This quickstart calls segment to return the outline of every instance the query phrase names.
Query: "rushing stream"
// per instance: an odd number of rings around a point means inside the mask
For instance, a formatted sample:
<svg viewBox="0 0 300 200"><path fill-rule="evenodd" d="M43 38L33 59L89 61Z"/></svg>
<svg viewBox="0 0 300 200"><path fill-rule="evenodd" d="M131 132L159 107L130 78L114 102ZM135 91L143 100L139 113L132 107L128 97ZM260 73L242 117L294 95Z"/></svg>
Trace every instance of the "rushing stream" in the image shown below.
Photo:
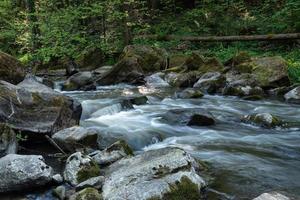
<svg viewBox="0 0 300 200"><path fill-rule="evenodd" d="M103 133L125 139L137 152L145 150L174 146L182 148L191 153L196 157L208 162L215 179L211 185L212 189L222 193L230 199L250 199L264 192L273 191L283 191L292 194L300 195L300 129L296 127L288 129L264 129L240 122L240 117L245 114L268 112L276 115L287 121L296 121L300 119L300 106L273 100L255 101L246 101L233 97L212 96L208 95L199 99L178 99L172 98L174 92L170 89L155 89L143 87L135 87L124 85L100 87L94 92L71 92L65 93L80 101L83 105L82 126L97 128ZM217 120L217 125L206 127L192 127L168 125L160 121L160 115L173 108L203 108L209 110ZM147 95L149 104L137 106L130 110L122 111L114 104L127 96Z"/></svg>

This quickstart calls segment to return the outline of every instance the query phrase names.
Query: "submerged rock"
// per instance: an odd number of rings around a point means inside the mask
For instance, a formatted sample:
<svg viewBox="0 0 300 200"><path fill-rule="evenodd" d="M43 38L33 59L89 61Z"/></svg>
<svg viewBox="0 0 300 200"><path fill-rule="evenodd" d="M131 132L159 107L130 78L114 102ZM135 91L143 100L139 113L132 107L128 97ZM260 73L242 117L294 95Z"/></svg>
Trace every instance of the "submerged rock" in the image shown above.
<svg viewBox="0 0 300 200"><path fill-rule="evenodd" d="M4 122L13 128L21 131L33 133L53 134L58 131L78 124L79 122L82 110L81 105L76 101L59 93L40 83L32 77L29 77L16 86L0 80L0 122Z"/></svg>
<svg viewBox="0 0 300 200"><path fill-rule="evenodd" d="M10 55L0 51L0 80L3 80L13 84L17 84L23 80L25 76L25 66L24 66L16 59Z"/></svg>
<svg viewBox="0 0 300 200"><path fill-rule="evenodd" d="M91 156L96 163L100 165L107 165L115 162L127 156L129 156L133 155L133 151L131 148L125 141L121 140L116 142L104 150L102 151L96 151L90 154L89 156Z"/></svg>
<svg viewBox="0 0 300 200"><path fill-rule="evenodd" d="M98 190L94 188L87 188L85 189L84 189L76 193L69 198L69 200L102 200L102 197Z"/></svg>
<svg viewBox="0 0 300 200"><path fill-rule="evenodd" d="M64 179L72 185L75 186L80 183L89 179L89 178L96 177L100 175L100 168L90 156L83 155L81 152L76 152L69 157L66 162L66 166L64 172Z"/></svg>
<svg viewBox="0 0 300 200"><path fill-rule="evenodd" d="M192 88L188 88L186 89L181 92L175 94L176 97L178 98L187 99L200 98L204 96L204 95L200 90Z"/></svg>
<svg viewBox="0 0 300 200"><path fill-rule="evenodd" d="M15 132L9 127L6 124L0 123L0 158L8 154L13 154L17 153L18 144L17 141Z"/></svg>
<svg viewBox="0 0 300 200"><path fill-rule="evenodd" d="M284 195L277 192L272 192L268 193L265 193L253 199L254 200L291 200L290 198Z"/></svg>
<svg viewBox="0 0 300 200"><path fill-rule="evenodd" d="M281 126L285 125L284 124L284 122L277 117L269 113L261 113L257 114L247 115L242 117L242 121L246 123L251 123L267 128L273 128Z"/></svg>
<svg viewBox="0 0 300 200"><path fill-rule="evenodd" d="M111 165L108 170L107 177L103 186L103 198L107 200L128 199L135 200L162 199L172 199L193 200L197 200L201 198L201 191L205 186L204 180L194 171L197 164L194 159L183 150L175 148L166 148L164 149L154 150L146 152L131 158L123 159Z"/></svg>
<svg viewBox="0 0 300 200"><path fill-rule="evenodd" d="M84 91L91 90L95 90L96 88L95 84L93 82L93 78L94 80L93 74L90 72L80 72L71 76L63 85L62 89L66 91L81 90L86 90Z"/></svg>
<svg viewBox="0 0 300 200"><path fill-rule="evenodd" d="M44 186L52 181L53 170L50 166L46 165L42 156L30 155L22 155L10 154L0 159L0 175L1 179L0 184L0 193L6 192L17 191L22 191L36 187Z"/></svg>
<svg viewBox="0 0 300 200"><path fill-rule="evenodd" d="M295 88L290 91L284 95L285 100L290 103L293 103L300 104L300 86L299 86Z"/></svg>
<svg viewBox="0 0 300 200"><path fill-rule="evenodd" d="M68 128L60 131L54 134L52 137L57 144L64 149L73 152L77 150L75 149L88 148L96 149L98 145L97 144L98 133L92 129L87 129L83 127L76 126L74 127Z"/></svg>
<svg viewBox="0 0 300 200"><path fill-rule="evenodd" d="M215 93L225 86L226 79L221 73L217 72L209 72L205 74L193 85L194 88L198 88L202 91L210 94L214 94Z"/></svg>
<svg viewBox="0 0 300 200"><path fill-rule="evenodd" d="M162 117L162 121L169 124L179 125L196 126L206 126L213 125L215 124L215 120L212 114L209 112L203 109L199 108L187 108L185 109L176 109L170 110L163 115Z"/></svg>
<svg viewBox="0 0 300 200"><path fill-rule="evenodd" d="M127 99L131 104L138 105L142 105L147 104L148 100L147 96L139 96L137 97L132 97Z"/></svg>

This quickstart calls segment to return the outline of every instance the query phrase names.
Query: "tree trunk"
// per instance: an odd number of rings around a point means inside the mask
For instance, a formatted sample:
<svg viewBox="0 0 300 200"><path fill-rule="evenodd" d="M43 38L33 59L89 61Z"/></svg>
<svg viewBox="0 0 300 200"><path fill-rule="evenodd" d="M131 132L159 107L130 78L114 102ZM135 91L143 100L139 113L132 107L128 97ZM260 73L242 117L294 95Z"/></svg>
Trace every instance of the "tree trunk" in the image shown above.
<svg viewBox="0 0 300 200"><path fill-rule="evenodd" d="M279 34L259 35L250 35L230 36L209 36L205 37L199 36L182 36L168 35L164 36L152 35L144 35L136 37L137 38L148 39L161 40L165 41L176 40L184 41L199 42L224 42L245 41L254 41L275 40L283 40L300 39L300 33L291 33L287 34Z"/></svg>

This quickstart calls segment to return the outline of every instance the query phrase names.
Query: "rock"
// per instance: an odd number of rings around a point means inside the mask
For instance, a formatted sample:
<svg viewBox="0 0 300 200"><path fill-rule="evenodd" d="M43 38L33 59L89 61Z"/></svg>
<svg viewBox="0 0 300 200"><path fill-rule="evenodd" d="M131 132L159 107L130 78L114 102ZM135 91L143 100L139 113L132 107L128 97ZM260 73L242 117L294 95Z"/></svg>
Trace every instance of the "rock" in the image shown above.
<svg viewBox="0 0 300 200"><path fill-rule="evenodd" d="M258 197L253 199L254 200L290 200L290 198L281 194L277 192L273 192L269 193L265 193L259 196Z"/></svg>
<svg viewBox="0 0 300 200"><path fill-rule="evenodd" d="M183 69L186 69L187 72L192 71L197 71L202 73L203 74L209 72L222 72L224 68L221 62L215 58L213 57L209 58L205 58L205 57L195 52L193 52L190 56L184 63L182 66Z"/></svg>
<svg viewBox="0 0 300 200"><path fill-rule="evenodd" d="M54 196L55 196L60 200L65 200L66 198L66 188L63 186L59 186L55 188L52 192Z"/></svg>
<svg viewBox="0 0 300 200"><path fill-rule="evenodd" d="M181 68L186 61L189 57L188 55L182 54L172 54L171 56L170 54L169 69L176 68L180 70L176 72L179 72L183 70L183 68Z"/></svg>
<svg viewBox="0 0 300 200"><path fill-rule="evenodd" d="M132 84L141 85L145 83L142 69L137 58L133 57L126 57L122 59L113 67L113 68L104 74L99 77L96 82L99 85L111 85L121 83L127 83Z"/></svg>
<svg viewBox="0 0 300 200"><path fill-rule="evenodd" d="M149 46L141 45L130 45L125 47L122 53L121 58L132 57L134 57L138 59L142 70L144 73L151 73L166 69L167 65L168 54L166 50L161 48Z"/></svg>
<svg viewBox="0 0 300 200"><path fill-rule="evenodd" d="M66 162L66 166L64 172L64 179L72 185L75 186L80 183L89 179L90 178L95 177L100 175L100 168L90 156L83 155L81 152L76 152L69 157Z"/></svg>
<svg viewBox="0 0 300 200"><path fill-rule="evenodd" d="M200 98L204 96L204 94L199 90L191 88L188 88L186 89L181 92L175 94L176 97L179 98L185 99Z"/></svg>
<svg viewBox="0 0 300 200"><path fill-rule="evenodd" d="M38 82L33 79L27 79L16 86L0 80L0 122L5 122L14 129L28 133L33 133L52 134L58 131L78 124L79 122L82 110L81 105L76 101L57 92Z"/></svg>
<svg viewBox="0 0 300 200"><path fill-rule="evenodd" d="M261 100L264 98L262 96L256 95L249 95L251 96L246 96L241 99L245 100L250 101L256 101Z"/></svg>
<svg viewBox="0 0 300 200"><path fill-rule="evenodd" d="M97 132L92 130L93 129L87 129L83 127L76 126L74 127L68 128L60 131L56 133L52 136L52 138L59 146L68 151L73 152L77 150L75 149L88 148L97 149L97 142L98 134Z"/></svg>
<svg viewBox="0 0 300 200"><path fill-rule="evenodd" d="M290 103L293 103L300 104L300 86L299 86L295 88L290 91L284 95L285 100Z"/></svg>
<svg viewBox="0 0 300 200"><path fill-rule="evenodd" d="M147 88L148 87L161 88L166 87L170 87L170 85L163 79L164 75L164 73L157 73L150 75L145 78Z"/></svg>
<svg viewBox="0 0 300 200"><path fill-rule="evenodd" d="M10 154L0 159L0 175L1 179L0 184L0 193L15 191L22 191L36 187L40 187L44 186L52 181L53 170L50 166L46 165L42 156L30 155L22 155Z"/></svg>
<svg viewBox="0 0 300 200"><path fill-rule="evenodd" d="M0 158L8 154L13 154L17 153L18 145L16 138L16 135L14 131L9 127L6 124L0 123Z"/></svg>
<svg viewBox="0 0 300 200"><path fill-rule="evenodd" d="M182 88L193 87L193 86L201 76L201 73L197 71L190 71L190 72L178 74L175 74L173 73L167 77L168 82L171 86L178 87Z"/></svg>
<svg viewBox="0 0 300 200"><path fill-rule="evenodd" d="M113 164L109 167L105 181L102 189L103 191L103 198L111 200L124 199L138 200L159 199L182 199L197 200L201 198L200 190L205 187L205 183L201 177L195 173L195 168L197 164L194 159L183 150L175 148L166 148L164 149L154 150L146 152L131 158L123 159Z"/></svg>
<svg viewBox="0 0 300 200"><path fill-rule="evenodd" d="M87 180L77 185L76 188L77 191L80 190L90 187L99 190L101 189L105 180L105 177L103 176L97 176L99 177L94 177Z"/></svg>
<svg viewBox="0 0 300 200"><path fill-rule="evenodd" d="M199 108L188 108L184 109L175 109L167 111L162 117L162 121L169 124L179 125L196 126L206 126L213 125L215 124L215 120L212 114L209 112L203 109Z"/></svg>
<svg viewBox="0 0 300 200"><path fill-rule="evenodd" d="M7 54L1 51L0 52L0 79L13 84L17 84L23 80L25 76L25 67L16 59L10 55Z"/></svg>
<svg viewBox="0 0 300 200"><path fill-rule="evenodd" d="M267 128L273 128L281 126L285 125L284 124L284 122L277 117L269 113L261 113L257 114L247 115L242 117L242 121L246 123L250 123L261 126Z"/></svg>
<svg viewBox="0 0 300 200"><path fill-rule="evenodd" d="M211 94L213 94L219 91L220 91L220 89L224 87L226 82L226 79L221 73L217 72L207 72L209 73L205 73L193 86L194 88L198 88L202 91Z"/></svg>
<svg viewBox="0 0 300 200"><path fill-rule="evenodd" d="M101 195L97 189L91 188L88 188L84 189L76 193L69 198L69 200L101 200L103 199Z"/></svg>
<svg viewBox="0 0 300 200"><path fill-rule="evenodd" d="M287 67L287 63L283 58L279 56L274 56L276 57L253 57L250 59L248 58L242 61L240 61L233 66L232 71L234 71L241 74L246 73L248 73L254 76L257 81L256 85L261 87L264 88L272 88L284 86L288 86L290 83L288 77Z"/></svg>
<svg viewBox="0 0 300 200"><path fill-rule="evenodd" d="M60 184L64 182L62 181L64 181L62 176L59 174L57 174L52 177L53 181L57 184Z"/></svg>
<svg viewBox="0 0 300 200"><path fill-rule="evenodd" d="M285 86L272 89L271 89L267 91L268 95L276 97L282 97L287 93L296 87L297 86L293 85L291 86Z"/></svg>
<svg viewBox="0 0 300 200"><path fill-rule="evenodd" d="M96 151L90 154L89 156L91 156L96 163L100 165L107 165L115 162L127 156L129 156L133 155L133 151L131 148L125 141L121 140L116 142L104 150L102 151Z"/></svg>
<svg viewBox="0 0 300 200"><path fill-rule="evenodd" d="M147 104L148 100L149 99L145 96L136 96L138 97L134 97L128 98L128 99L131 104L138 105L142 105Z"/></svg>
<svg viewBox="0 0 300 200"><path fill-rule="evenodd" d="M93 74L90 72L80 72L71 76L63 85L62 89L66 91L81 90L95 90L96 88L95 84L93 84Z"/></svg>
<svg viewBox="0 0 300 200"><path fill-rule="evenodd" d="M98 68L93 71L93 75L94 74L98 76L100 76L106 73L114 67L112 66L102 66Z"/></svg>
<svg viewBox="0 0 300 200"><path fill-rule="evenodd" d="M144 75L151 72L155 72L166 68L167 64L167 54L165 50L159 48L147 46L137 45L132 45L125 47L119 61L111 70L104 74L97 80L97 84L102 85L108 85L120 83L126 83L139 85L145 83L144 79Z"/></svg>
<svg viewBox="0 0 300 200"><path fill-rule="evenodd" d="M264 96L264 92L262 88L258 87L245 86L234 86L228 85L223 88L222 94L225 95L229 95L243 97L247 96L245 97L257 96L262 97Z"/></svg>

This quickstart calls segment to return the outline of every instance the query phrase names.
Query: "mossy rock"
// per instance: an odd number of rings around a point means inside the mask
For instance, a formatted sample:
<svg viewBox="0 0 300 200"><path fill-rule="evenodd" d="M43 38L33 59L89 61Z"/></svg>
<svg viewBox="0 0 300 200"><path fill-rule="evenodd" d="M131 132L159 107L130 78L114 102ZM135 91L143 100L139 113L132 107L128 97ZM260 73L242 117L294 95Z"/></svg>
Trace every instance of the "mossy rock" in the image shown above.
<svg viewBox="0 0 300 200"><path fill-rule="evenodd" d="M170 185L170 190L169 192L164 194L163 197L163 198L158 197L154 197L147 200L201 200L201 192L199 189L198 185L192 182L188 177L184 176L183 176L180 181L172 185Z"/></svg>
<svg viewBox="0 0 300 200"><path fill-rule="evenodd" d="M101 200L103 199L101 195L98 190L97 190L94 188L87 188L85 189L84 189L78 192L70 197L70 200Z"/></svg>
<svg viewBox="0 0 300 200"><path fill-rule="evenodd" d="M241 51L236 54L231 58L227 61L225 62L225 66L232 66L230 67L236 66L249 61L251 60L251 56L246 52L245 51Z"/></svg>
<svg viewBox="0 0 300 200"><path fill-rule="evenodd" d="M15 58L10 55L0 51L0 80L3 80L13 84L17 84L23 80L25 76L25 67Z"/></svg>
<svg viewBox="0 0 300 200"><path fill-rule="evenodd" d="M257 114L247 115L242 118L242 121L247 123L251 123L257 125L267 128L274 128L284 126L285 123L280 119L276 116L269 113L261 113Z"/></svg>
<svg viewBox="0 0 300 200"><path fill-rule="evenodd" d="M89 164L82 166L80 170L77 173L77 179L78 183L80 183L89 179L89 178L96 177L100 175L100 167L98 166L96 162L92 161Z"/></svg>
<svg viewBox="0 0 300 200"><path fill-rule="evenodd" d="M174 69L177 68L182 70L181 66L185 63L189 56L184 54L174 54L170 56L169 67L169 69L168 70L172 68Z"/></svg>
<svg viewBox="0 0 300 200"><path fill-rule="evenodd" d="M76 63L81 67L87 68L90 69L95 69L103 65L105 60L105 56L103 52L99 49L95 48L93 48L91 49L85 53L81 54L81 56L80 57L76 59Z"/></svg>

